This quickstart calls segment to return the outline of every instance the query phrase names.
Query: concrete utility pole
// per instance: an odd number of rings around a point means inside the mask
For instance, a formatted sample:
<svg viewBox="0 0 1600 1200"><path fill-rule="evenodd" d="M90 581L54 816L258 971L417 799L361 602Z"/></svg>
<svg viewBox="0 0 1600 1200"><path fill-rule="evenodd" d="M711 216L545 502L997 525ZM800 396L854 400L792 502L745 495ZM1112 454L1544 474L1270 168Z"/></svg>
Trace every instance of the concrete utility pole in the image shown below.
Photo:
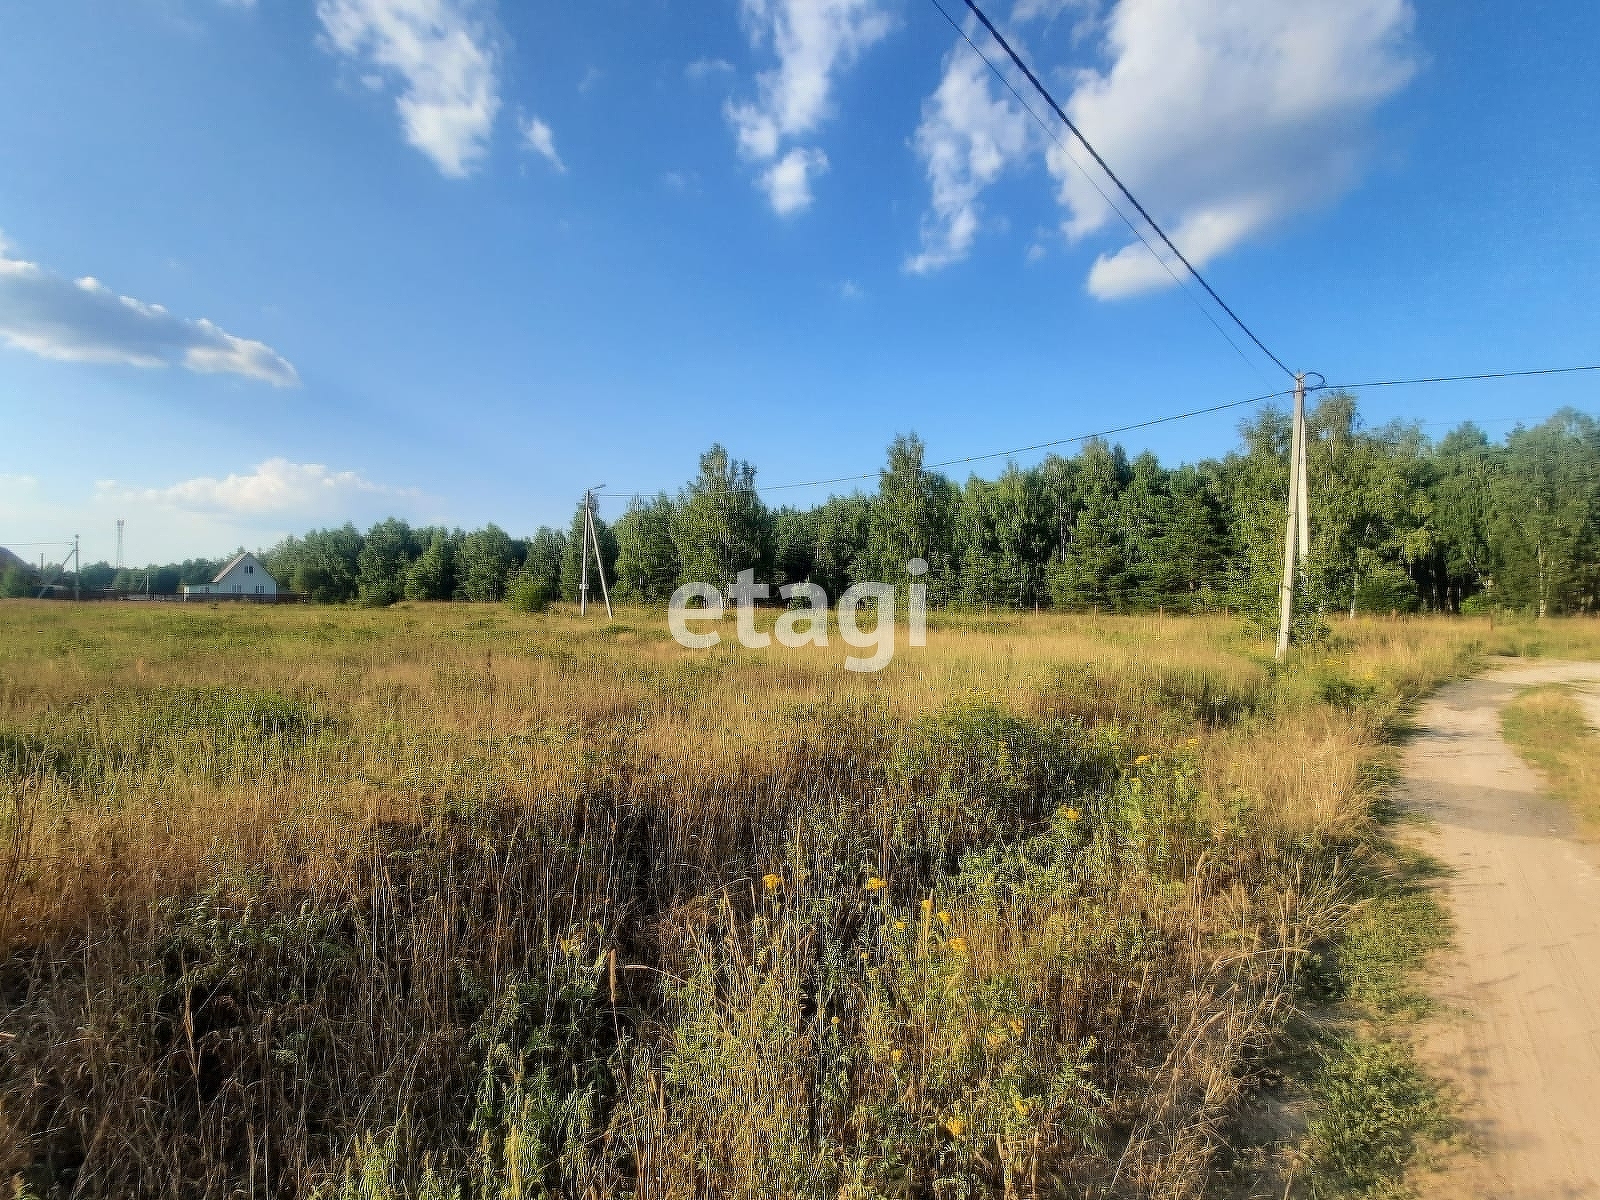
<svg viewBox="0 0 1600 1200"><path fill-rule="evenodd" d="M1309 544L1304 406L1305 392L1305 374L1297 372L1290 458L1290 473L1283 573L1280 589L1280 621L1275 658L1280 662L1287 653L1293 616L1296 569L1306 564Z"/></svg>
<svg viewBox="0 0 1600 1200"><path fill-rule="evenodd" d="M580 615L585 615L589 586L587 576L589 547L593 545L596 567L608 616L614 618L604 574L599 542L593 519L596 488L586 491L583 503L584 507L583 551L580 587Z"/></svg>

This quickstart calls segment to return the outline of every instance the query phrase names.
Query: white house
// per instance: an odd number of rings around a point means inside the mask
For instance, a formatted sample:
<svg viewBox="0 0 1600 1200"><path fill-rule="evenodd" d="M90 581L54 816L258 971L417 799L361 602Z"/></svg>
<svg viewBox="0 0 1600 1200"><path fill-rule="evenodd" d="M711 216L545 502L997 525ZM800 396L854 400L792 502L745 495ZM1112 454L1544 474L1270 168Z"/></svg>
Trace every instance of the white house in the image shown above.
<svg viewBox="0 0 1600 1200"><path fill-rule="evenodd" d="M185 598L193 596L219 596L246 599L256 599L276 596L279 590L276 581L253 554L242 553L226 564L210 584L184 585L182 590Z"/></svg>

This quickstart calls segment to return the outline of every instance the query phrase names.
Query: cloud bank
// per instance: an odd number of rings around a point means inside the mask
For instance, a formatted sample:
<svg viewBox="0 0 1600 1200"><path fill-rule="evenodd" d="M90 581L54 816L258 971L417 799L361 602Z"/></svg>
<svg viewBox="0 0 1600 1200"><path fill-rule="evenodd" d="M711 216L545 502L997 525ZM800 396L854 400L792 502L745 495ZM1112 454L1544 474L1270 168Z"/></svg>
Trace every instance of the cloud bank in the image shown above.
<svg viewBox="0 0 1600 1200"><path fill-rule="evenodd" d="M162 488L132 488L109 479L96 484L96 498L141 502L192 514L262 517L291 514L340 516L347 513L356 500L373 497L418 498L419 492L373 483L354 471L334 471L321 464L297 464L279 456L264 461L247 474L230 474L223 478L200 476Z"/></svg>
<svg viewBox="0 0 1600 1200"><path fill-rule="evenodd" d="M0 341L42 357L63 361L118 364L149 368L177 365L199 374L233 374L287 388L300 382L294 366L265 343L234 336L205 318L192 320L176 317L163 307L122 296L90 276L71 281L48 271L35 263L9 257L4 242L0 240Z"/></svg>
<svg viewBox="0 0 1600 1200"><path fill-rule="evenodd" d="M1186 0L1116 0L1092 34L1104 67L1077 72L1065 103L1068 113L1164 226L1190 261L1199 268L1281 222L1350 188L1359 175L1370 114L1411 80L1419 64L1410 40L1415 18L1409 0L1233 0L1201 4ZM1008 167L1042 152L1064 211L1062 233L1077 242L1121 222L1073 160L1089 161L1063 129L1070 157L1040 132L959 40L946 60L944 78L925 105L915 142L931 188L920 253L907 261L908 270L929 271L966 257L981 226L978 198ZM1086 281L1091 295L1110 300L1172 285L1170 274L1139 242L1097 256ZM1070 5L1049 0L1022 0L1013 12L1014 23L1047 22Z"/></svg>
<svg viewBox="0 0 1600 1200"><path fill-rule="evenodd" d="M487 153L492 127L500 105L499 80L493 44L473 0L318 0L317 12L328 48L364 69L376 69L379 87L393 81L399 90L395 103L407 141L428 156L443 174L456 179L470 175Z"/></svg>

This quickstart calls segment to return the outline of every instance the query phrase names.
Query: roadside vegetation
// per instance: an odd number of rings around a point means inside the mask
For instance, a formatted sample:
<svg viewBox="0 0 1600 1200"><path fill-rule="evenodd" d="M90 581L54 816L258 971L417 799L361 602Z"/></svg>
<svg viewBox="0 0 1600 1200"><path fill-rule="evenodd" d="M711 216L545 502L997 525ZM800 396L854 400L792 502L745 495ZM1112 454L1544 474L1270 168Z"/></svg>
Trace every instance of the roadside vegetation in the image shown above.
<svg viewBox="0 0 1600 1200"><path fill-rule="evenodd" d="M0 1174L18 1197L720 1197L1197 1196L1217 1191L1373 1194L1435 1128L1431 1094L1377 1021L1325 1021L1330 1003L1404 1012L1404 970L1437 935L1382 835L1383 749L1414 700L1507 636L1484 621L1346 620L1280 671L1239 622L1218 617L937 616L925 650L903 652L879 675L845 673L838 649L685 652L668 638L659 612L623 608L615 621L487 606L408 605L388 610L2 603L0 619ZM1240 1128L1270 1108L1291 1108L1280 1135L1247 1145ZM1570 623L1562 637L1600 645L1589 623ZM1294 1083L1296 1054L1320 1083Z"/></svg>
<svg viewBox="0 0 1600 1200"><path fill-rule="evenodd" d="M1522 691L1502 712L1502 729L1508 743L1544 775L1553 793L1570 806L1578 822L1590 836L1600 833L1600 733L1569 686L1548 685Z"/></svg>

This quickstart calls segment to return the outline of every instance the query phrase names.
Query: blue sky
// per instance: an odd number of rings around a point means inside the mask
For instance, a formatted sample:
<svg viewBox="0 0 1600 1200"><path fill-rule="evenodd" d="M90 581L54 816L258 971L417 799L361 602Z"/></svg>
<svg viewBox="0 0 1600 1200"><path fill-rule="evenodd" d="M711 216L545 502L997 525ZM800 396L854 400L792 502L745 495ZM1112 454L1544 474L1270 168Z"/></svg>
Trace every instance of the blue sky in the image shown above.
<svg viewBox="0 0 1600 1200"><path fill-rule="evenodd" d="M85 558L110 557L120 516L132 562L266 545L286 531L383 515L526 532L566 520L583 488L675 489L713 439L755 462L766 485L874 470L895 433L916 429L934 461L1027 444L1277 389L1280 377L1253 349L1243 360L1196 310L926 0L595 0L578 6L467 0L59 0L5 7L0 34L0 545L83 535ZM1292 365L1343 381L1600 361L1600 138L1591 46L1600 45L1600 6L1442 0L992 0L990 6L1106 156L1269 346ZM1596 379L1581 377L1367 394L1366 419L1482 420L1494 434L1568 404L1596 412ZM1232 412L1121 439L1174 461L1225 452L1236 440ZM823 491L769 496L809 503Z"/></svg>

